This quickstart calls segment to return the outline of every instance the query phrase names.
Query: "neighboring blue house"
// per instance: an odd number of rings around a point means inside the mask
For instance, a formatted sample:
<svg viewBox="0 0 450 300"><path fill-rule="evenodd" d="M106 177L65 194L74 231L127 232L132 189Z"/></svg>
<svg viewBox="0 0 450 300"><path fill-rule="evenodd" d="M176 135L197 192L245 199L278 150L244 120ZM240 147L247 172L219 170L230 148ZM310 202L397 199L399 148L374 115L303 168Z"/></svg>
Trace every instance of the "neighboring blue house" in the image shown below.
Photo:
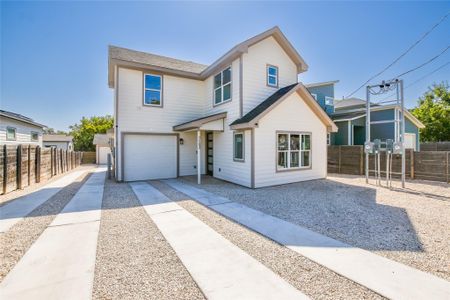
<svg viewBox="0 0 450 300"><path fill-rule="evenodd" d="M332 133L328 139L330 145L363 145L365 141L365 119L366 115L365 110L366 101L358 98L352 98L340 100L334 100L334 84L339 81L331 81L327 82L305 85L313 96L321 106L331 117L339 129L337 133ZM410 148L419 151L420 139L419 129L426 127L408 111L405 112L405 142L406 148ZM387 124L373 124L371 127L371 140L378 139L384 141L387 139L395 139L395 136L400 134L400 129L392 122ZM371 108L371 121L392 120L400 115L400 107L394 105L384 106L373 104Z"/></svg>

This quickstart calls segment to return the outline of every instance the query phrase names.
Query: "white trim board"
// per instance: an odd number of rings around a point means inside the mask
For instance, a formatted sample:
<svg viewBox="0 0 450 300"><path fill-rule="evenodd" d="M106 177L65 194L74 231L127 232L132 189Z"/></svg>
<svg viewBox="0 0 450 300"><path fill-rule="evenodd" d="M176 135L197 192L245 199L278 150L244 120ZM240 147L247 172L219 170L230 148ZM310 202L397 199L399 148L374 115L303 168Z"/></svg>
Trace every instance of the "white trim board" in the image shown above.
<svg viewBox="0 0 450 300"><path fill-rule="evenodd" d="M204 294L209 299L309 299L307 297L265 266L229 241L177 204L147 183L141 182L129 183L147 213L155 223Z"/></svg>
<svg viewBox="0 0 450 300"><path fill-rule="evenodd" d="M208 193L211 199L215 195L187 184L182 183L178 180L164 180L167 184L207 206L211 209L263 235L314 261L319 264L390 299L447 299L450 294L450 282L438 277L388 259L370 252L344 243L283 220L253 209L239 203L231 202L222 204L210 205L200 199Z"/></svg>

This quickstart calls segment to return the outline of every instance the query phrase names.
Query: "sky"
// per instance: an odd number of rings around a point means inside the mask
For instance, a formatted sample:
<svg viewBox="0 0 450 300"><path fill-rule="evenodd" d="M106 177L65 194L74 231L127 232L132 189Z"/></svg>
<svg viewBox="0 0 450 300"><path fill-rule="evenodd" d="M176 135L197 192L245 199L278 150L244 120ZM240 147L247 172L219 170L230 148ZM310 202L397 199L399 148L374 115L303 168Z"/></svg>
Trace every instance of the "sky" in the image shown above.
<svg viewBox="0 0 450 300"><path fill-rule="evenodd" d="M309 70L299 75L299 80L304 83L339 80L335 87L335 98L346 96L394 60L436 23L450 10L450 2L215 2L88 2L9 2L1 1L1 75L0 108L32 117L36 121L58 130L66 130L85 116L113 114L113 93L107 84L107 46L114 45L206 64L210 64L235 45L274 26L278 25L309 66ZM373 82L389 79L428 60L450 45L450 15L446 20L400 61ZM424 78L405 90L406 107L414 107L419 97L434 83L450 79L450 64L437 72ZM450 50L430 64L403 77L406 86L428 74L450 60ZM365 92L362 88L355 96L365 98Z"/></svg>

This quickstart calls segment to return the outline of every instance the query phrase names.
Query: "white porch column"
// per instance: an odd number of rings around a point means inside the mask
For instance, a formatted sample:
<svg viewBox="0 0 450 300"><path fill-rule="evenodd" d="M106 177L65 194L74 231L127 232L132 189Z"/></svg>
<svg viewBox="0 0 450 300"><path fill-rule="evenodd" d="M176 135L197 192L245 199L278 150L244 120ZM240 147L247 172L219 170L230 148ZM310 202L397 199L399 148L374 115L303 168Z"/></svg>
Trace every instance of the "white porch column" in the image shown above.
<svg viewBox="0 0 450 300"><path fill-rule="evenodd" d="M201 131L199 130L197 130L197 182L200 186L201 182L201 158L200 149L201 135Z"/></svg>

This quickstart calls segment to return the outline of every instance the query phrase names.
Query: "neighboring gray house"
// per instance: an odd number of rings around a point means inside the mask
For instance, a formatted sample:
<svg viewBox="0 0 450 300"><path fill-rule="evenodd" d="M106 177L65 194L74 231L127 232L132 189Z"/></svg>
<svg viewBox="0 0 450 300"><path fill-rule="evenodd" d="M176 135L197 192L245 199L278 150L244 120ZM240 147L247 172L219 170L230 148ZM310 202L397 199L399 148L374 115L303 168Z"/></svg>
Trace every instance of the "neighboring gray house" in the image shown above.
<svg viewBox="0 0 450 300"><path fill-rule="evenodd" d="M55 147L58 149L60 149L72 151L73 149L73 137L68 135L60 134L45 134L43 138L43 145L46 147Z"/></svg>
<svg viewBox="0 0 450 300"><path fill-rule="evenodd" d="M339 100L335 101L334 112L331 116L334 122L339 128L338 132L331 135L331 144L338 145L363 145L365 141L365 120L366 114L365 109L366 101L358 98L348 98L350 99ZM426 127L405 108L405 147L419 152L420 140L419 129ZM394 105L383 105L371 104L371 121L393 120L395 118L400 118L401 107ZM376 124L371 126L371 140L378 139L384 141L387 139L393 139L401 134L400 128L397 128L393 122L386 124Z"/></svg>
<svg viewBox="0 0 450 300"><path fill-rule="evenodd" d="M364 145L366 133L365 131L366 101L358 98L351 98L340 100L334 99L334 85L339 81L328 81L319 83L307 84L305 86L311 94L332 119L339 129L338 132L329 133L327 140L328 145ZM405 116L405 147L419 151L420 141L419 129L426 127L406 109ZM393 105L385 105L371 104L371 121L379 121L392 120L396 117L399 118L401 107ZM384 141L387 139L395 139L395 137L400 135L400 129L393 123L387 124L376 124L371 126L371 140L378 139Z"/></svg>
<svg viewBox="0 0 450 300"><path fill-rule="evenodd" d="M14 145L23 144L28 144L42 146L42 138L44 129L46 126L42 124L36 122L32 119L23 115L3 110L0 110L0 144Z"/></svg>

